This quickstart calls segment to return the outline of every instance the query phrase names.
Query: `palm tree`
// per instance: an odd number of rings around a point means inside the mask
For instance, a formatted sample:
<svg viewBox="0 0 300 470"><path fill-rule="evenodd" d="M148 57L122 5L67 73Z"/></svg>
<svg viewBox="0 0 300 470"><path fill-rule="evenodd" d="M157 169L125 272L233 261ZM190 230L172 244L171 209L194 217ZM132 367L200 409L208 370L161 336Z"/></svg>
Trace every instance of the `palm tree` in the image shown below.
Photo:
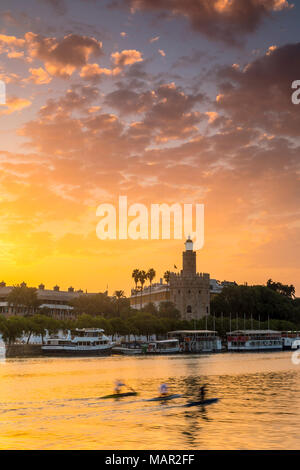
<svg viewBox="0 0 300 470"><path fill-rule="evenodd" d="M120 299L125 297L124 292L123 290L116 290L114 293L114 295L117 299L118 312L118 316L120 316Z"/></svg>
<svg viewBox="0 0 300 470"><path fill-rule="evenodd" d="M133 278L135 283L136 289L137 291L137 285L139 281L140 270L138 269L134 269L132 273L132 278Z"/></svg>
<svg viewBox="0 0 300 470"><path fill-rule="evenodd" d="M163 277L167 284L169 284L170 280L170 271L167 271L165 272Z"/></svg>
<svg viewBox="0 0 300 470"><path fill-rule="evenodd" d="M133 270L132 275L133 280L134 278L135 286L135 292L137 295L138 286L140 271L140 270L136 268L136 269Z"/></svg>
<svg viewBox="0 0 300 470"><path fill-rule="evenodd" d="M149 279L150 287L150 304L151 302L151 294L152 282L156 275L156 271L152 268L150 268L146 274L148 281Z"/></svg>
<svg viewBox="0 0 300 470"><path fill-rule="evenodd" d="M145 271L144 270L140 270L142 271L139 271L139 279L141 286L141 310L142 308L142 298L143 286L147 278L147 275Z"/></svg>

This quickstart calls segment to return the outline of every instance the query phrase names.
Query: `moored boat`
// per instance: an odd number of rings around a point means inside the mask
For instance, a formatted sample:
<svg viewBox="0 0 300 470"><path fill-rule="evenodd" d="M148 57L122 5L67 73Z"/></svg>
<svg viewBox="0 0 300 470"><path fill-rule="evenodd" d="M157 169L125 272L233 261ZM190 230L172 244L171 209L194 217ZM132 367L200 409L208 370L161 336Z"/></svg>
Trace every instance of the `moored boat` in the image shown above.
<svg viewBox="0 0 300 470"><path fill-rule="evenodd" d="M179 339L168 339L167 340L153 341L149 343L147 349L146 353L149 354L168 354L179 353L180 351Z"/></svg>
<svg viewBox="0 0 300 470"><path fill-rule="evenodd" d="M222 352L222 344L221 339L218 335L216 331L210 330L178 330L174 331L168 332L168 338L175 338L179 340L180 348L181 352L191 353Z"/></svg>
<svg viewBox="0 0 300 470"><path fill-rule="evenodd" d="M283 345L283 349L287 350L300 348L300 331L282 331L281 334L282 341Z"/></svg>
<svg viewBox="0 0 300 470"><path fill-rule="evenodd" d="M48 338L42 348L42 354L54 356L94 356L110 354L114 343L110 341L108 337L104 333L104 329L92 328L84 328L72 330L68 336L64 338L53 337Z"/></svg>
<svg viewBox="0 0 300 470"><path fill-rule="evenodd" d="M227 343L228 351L246 352L257 351L282 350L283 346L282 343L281 332L277 331L269 330L238 330L227 333Z"/></svg>
<svg viewBox="0 0 300 470"><path fill-rule="evenodd" d="M130 341L132 342L123 342L115 345L113 348L112 352L117 354L134 356L135 355L139 355L145 353L147 349L148 345L144 343L135 341Z"/></svg>

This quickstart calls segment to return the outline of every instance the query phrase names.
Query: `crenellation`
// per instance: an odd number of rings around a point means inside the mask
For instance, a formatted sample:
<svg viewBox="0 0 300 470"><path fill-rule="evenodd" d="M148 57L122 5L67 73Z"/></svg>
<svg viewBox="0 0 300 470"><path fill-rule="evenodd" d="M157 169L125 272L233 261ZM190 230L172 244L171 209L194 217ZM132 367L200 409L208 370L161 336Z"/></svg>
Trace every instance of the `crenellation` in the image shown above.
<svg viewBox="0 0 300 470"><path fill-rule="evenodd" d="M193 249L192 241L189 239L186 243L186 251L183 252L183 268L180 273L170 273L170 299L176 306L181 313L182 319L199 319L210 313L210 275L207 273L200 273L196 272L196 253Z"/></svg>

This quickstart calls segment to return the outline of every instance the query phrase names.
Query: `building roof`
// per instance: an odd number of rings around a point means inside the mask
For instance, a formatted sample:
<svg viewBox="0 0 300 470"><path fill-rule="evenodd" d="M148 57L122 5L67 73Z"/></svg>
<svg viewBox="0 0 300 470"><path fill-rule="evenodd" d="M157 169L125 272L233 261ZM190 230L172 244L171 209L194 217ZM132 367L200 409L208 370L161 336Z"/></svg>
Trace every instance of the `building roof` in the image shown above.
<svg viewBox="0 0 300 470"><path fill-rule="evenodd" d="M238 334L275 334L279 334L282 332L275 330L236 330L234 331L233 331L226 333L227 335Z"/></svg>
<svg viewBox="0 0 300 470"><path fill-rule="evenodd" d="M73 299L77 298L81 295L94 295L92 294L87 294L82 291L64 291L45 289L36 289L37 297L42 303L45 306L49 304L53 304L56 302L62 302L68 305ZM12 290L14 286L4 286L0 288L0 299L5 302L7 297Z"/></svg>
<svg viewBox="0 0 300 470"><path fill-rule="evenodd" d="M212 330L176 330L174 331L167 332L169 333L167 334L176 333L193 334L198 333L217 333L216 331Z"/></svg>

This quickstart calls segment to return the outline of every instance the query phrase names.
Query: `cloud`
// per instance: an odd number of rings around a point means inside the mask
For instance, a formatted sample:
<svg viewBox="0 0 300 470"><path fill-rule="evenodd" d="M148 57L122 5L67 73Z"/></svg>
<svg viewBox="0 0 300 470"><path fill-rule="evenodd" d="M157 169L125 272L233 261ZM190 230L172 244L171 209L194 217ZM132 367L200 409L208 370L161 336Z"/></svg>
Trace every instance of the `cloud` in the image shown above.
<svg viewBox="0 0 300 470"><path fill-rule="evenodd" d="M127 88L121 88L106 95L105 104L117 110L122 115L128 115L132 114L141 115L141 121L134 124L130 131L131 135L139 133L145 134L146 133L157 142L167 142L171 140L185 139L191 136L197 132L197 126L203 118L200 112L192 110L194 106L203 99L203 95L189 95L185 93L181 87L177 87L174 83L160 85L153 90L142 91L138 92Z"/></svg>
<svg viewBox="0 0 300 470"><path fill-rule="evenodd" d="M80 75L83 79L90 82L95 83L99 82L103 76L115 76L119 75L124 67L128 66L132 66L143 61L142 55L140 51L134 50L123 50L122 52L116 52L111 54L111 59L115 65L111 69L107 68L100 67L97 63L85 65L81 70Z"/></svg>
<svg viewBox="0 0 300 470"><path fill-rule="evenodd" d="M8 52L13 48L23 48L25 44L25 40L21 38L18 38L14 36L4 35L6 34L0 34L0 53L1 53L6 50Z"/></svg>
<svg viewBox="0 0 300 470"><path fill-rule="evenodd" d="M164 50L160 49L158 51L161 56L164 57L166 56L166 52L165 54Z"/></svg>
<svg viewBox="0 0 300 470"><path fill-rule="evenodd" d="M1 110L0 114L4 115L8 115L18 111L20 111L28 107L32 104L30 100L23 98L19 98L15 96L11 96L6 99L6 103L7 104L3 105L9 109Z"/></svg>
<svg viewBox="0 0 300 470"><path fill-rule="evenodd" d="M43 0L45 3L50 5L58 15L64 15L66 12L67 8L64 0Z"/></svg>
<svg viewBox="0 0 300 470"><path fill-rule="evenodd" d="M80 76L83 80L88 81L92 83L97 83L104 77L110 77L119 75L126 66L132 66L138 63L143 62L143 58L141 52L134 50L124 50L120 52L116 52L111 54L111 59L113 63L112 68L102 67L97 63L87 64L81 68Z"/></svg>
<svg viewBox="0 0 300 470"><path fill-rule="evenodd" d="M255 31L264 19L269 17L274 12L293 7L293 5L286 0L183 0L162 0L158 2L157 0L124 0L125 4L129 5L133 13L138 10L151 11L155 11L159 13L166 13L174 17L180 17L187 18L193 29L207 36L212 39L238 44L241 36Z"/></svg>
<svg viewBox="0 0 300 470"><path fill-rule="evenodd" d="M23 58L28 61L35 59L43 61L46 70L48 74L64 78L69 78L76 70L86 66L91 55L98 57L102 55L102 43L94 38L75 34L70 34L63 37L63 39L59 39L52 37L47 37L31 32L27 32L23 38L16 38L18 37L0 34L0 52L5 52L10 58ZM27 57L24 56L26 51Z"/></svg>
<svg viewBox="0 0 300 470"><path fill-rule="evenodd" d="M96 83L100 81L103 76L111 76L118 75L121 71L120 67L114 69L102 68L96 63L92 64L88 64L84 66L81 70L80 75L80 77L87 81L93 82Z"/></svg>
<svg viewBox="0 0 300 470"><path fill-rule="evenodd" d="M52 99L48 99L45 105L40 108L39 114L42 119L46 119L48 121L54 121L56 117L69 116L74 111L86 114L90 112L91 106L98 102L100 93L98 89L91 86L74 85L66 91L65 95L56 100Z"/></svg>
<svg viewBox="0 0 300 470"><path fill-rule="evenodd" d="M122 50L124 51L112 53L111 56L114 63L117 67L122 67L135 64L135 63L144 61L143 60L142 54L140 51L134 50Z"/></svg>
<svg viewBox="0 0 300 470"><path fill-rule="evenodd" d="M160 38L160 36L157 36L152 38L148 41L151 43L153 43L159 40Z"/></svg>
<svg viewBox="0 0 300 470"><path fill-rule="evenodd" d="M22 51L11 51L7 53L7 57L10 58L19 59L23 59L24 57L24 52Z"/></svg>
<svg viewBox="0 0 300 470"><path fill-rule="evenodd" d="M52 77L41 67L37 68L30 68L29 71L31 73L30 77L25 80L28 82L32 82L37 85L41 85L50 83L52 81Z"/></svg>
<svg viewBox="0 0 300 470"><path fill-rule="evenodd" d="M66 36L60 41L55 38L46 38L31 32L25 34L26 43L30 56L44 61L45 67L48 73L65 78L71 76L76 69L85 66L88 60L91 55L99 56L102 55L102 43L94 38L75 34L71 34Z"/></svg>
<svg viewBox="0 0 300 470"><path fill-rule="evenodd" d="M147 92L138 93L126 88L124 88L112 92L106 95L105 100L105 104L113 108L118 110L120 113L125 115L142 113L149 109L152 105L155 97L155 93L147 91Z"/></svg>
<svg viewBox="0 0 300 470"><path fill-rule="evenodd" d="M299 136L300 120L300 115L298 107L294 105L291 100L292 91L291 84L300 74L300 62L294 59L300 56L300 43L289 44L279 47L269 47L267 53L249 63L244 68L222 67L219 71L220 86L216 102L218 110L224 110L230 118L241 125L246 126L260 127L275 135Z"/></svg>

